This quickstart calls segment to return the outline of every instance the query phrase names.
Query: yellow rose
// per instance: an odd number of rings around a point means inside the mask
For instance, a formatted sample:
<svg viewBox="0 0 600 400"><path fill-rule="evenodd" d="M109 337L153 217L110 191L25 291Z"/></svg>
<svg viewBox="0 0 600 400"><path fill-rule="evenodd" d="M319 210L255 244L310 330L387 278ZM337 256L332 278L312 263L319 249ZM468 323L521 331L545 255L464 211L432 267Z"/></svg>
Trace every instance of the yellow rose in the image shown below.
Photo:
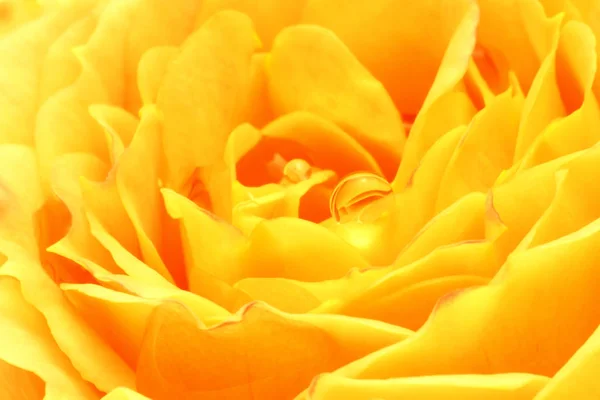
<svg viewBox="0 0 600 400"><path fill-rule="evenodd" d="M600 197L600 121L597 44L599 1L475 0L400 1L386 0L203 0L16 0L0 2L0 377L0 397L10 399L380 399L595 399L600 391L594 375L600 371L599 297Z"/></svg>

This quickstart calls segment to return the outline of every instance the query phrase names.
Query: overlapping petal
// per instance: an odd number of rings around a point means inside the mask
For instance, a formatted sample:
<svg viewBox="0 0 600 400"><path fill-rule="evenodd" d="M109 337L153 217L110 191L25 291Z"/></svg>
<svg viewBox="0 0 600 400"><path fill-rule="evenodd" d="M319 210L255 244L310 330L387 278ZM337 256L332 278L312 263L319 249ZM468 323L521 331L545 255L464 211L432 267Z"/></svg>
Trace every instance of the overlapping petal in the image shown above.
<svg viewBox="0 0 600 400"><path fill-rule="evenodd" d="M309 0L295 1L193 0L49 0L34 2L0 1L0 320L0 398L150 399L289 398L305 399L434 398L554 399L596 396L598 313L599 183L598 2L573 0L445 1L422 2Z"/></svg>

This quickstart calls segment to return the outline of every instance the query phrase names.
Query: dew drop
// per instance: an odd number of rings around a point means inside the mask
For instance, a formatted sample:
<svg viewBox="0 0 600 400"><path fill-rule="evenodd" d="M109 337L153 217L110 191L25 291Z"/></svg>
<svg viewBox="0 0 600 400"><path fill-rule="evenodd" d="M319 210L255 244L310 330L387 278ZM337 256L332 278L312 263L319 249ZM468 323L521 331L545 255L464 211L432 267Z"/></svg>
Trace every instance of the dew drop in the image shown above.
<svg viewBox="0 0 600 400"><path fill-rule="evenodd" d="M347 217L355 214L363 208L374 201L390 195L392 191L391 185L383 178L377 175L370 173L363 172L350 175L340 181L332 193L330 200L330 208L331 214L337 222L341 222Z"/></svg>
<svg viewBox="0 0 600 400"><path fill-rule="evenodd" d="M294 159L288 162L287 162L283 170L283 179L287 182L292 184L301 182L310 178L312 170L310 164L306 161L302 159Z"/></svg>

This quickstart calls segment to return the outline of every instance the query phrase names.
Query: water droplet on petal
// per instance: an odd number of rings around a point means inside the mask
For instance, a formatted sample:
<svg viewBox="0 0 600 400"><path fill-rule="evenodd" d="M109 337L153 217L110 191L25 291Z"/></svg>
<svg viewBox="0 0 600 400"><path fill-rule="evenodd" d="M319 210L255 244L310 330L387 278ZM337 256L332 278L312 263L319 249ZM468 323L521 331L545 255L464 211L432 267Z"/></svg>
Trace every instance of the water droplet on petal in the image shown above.
<svg viewBox="0 0 600 400"><path fill-rule="evenodd" d="M288 183L297 183L301 182L310 178L312 172L312 168L308 162L302 159L293 159L286 164L283 170L283 181L286 181Z"/></svg>
<svg viewBox="0 0 600 400"><path fill-rule="evenodd" d="M330 211L335 220L339 222L350 216L355 216L366 206L374 201L392 194L392 189L388 181L377 175L370 173L356 173L346 177L340 181L334 190L330 198Z"/></svg>

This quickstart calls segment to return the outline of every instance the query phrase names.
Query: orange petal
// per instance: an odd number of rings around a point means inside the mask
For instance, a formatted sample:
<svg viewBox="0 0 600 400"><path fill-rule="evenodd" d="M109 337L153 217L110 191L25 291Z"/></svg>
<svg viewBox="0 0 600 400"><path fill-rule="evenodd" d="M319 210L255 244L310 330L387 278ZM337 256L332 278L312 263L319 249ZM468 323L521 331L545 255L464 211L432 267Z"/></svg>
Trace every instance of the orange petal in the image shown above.
<svg viewBox="0 0 600 400"><path fill-rule="evenodd" d="M122 105L125 100L125 84L126 78L125 57L128 52L127 36L136 11L135 2L107 2L103 8L98 18L98 22L95 30L85 45L76 49L77 57L92 68L97 75L106 94L107 102L116 105Z"/></svg>
<svg viewBox="0 0 600 400"><path fill-rule="evenodd" d="M401 156L405 138L401 118L384 88L354 56L344 43L331 32L318 26L297 26L283 30L275 41L268 65L269 92L274 111L279 115L301 110L308 111L332 121L349 134L376 158L385 174L389 177L395 172Z"/></svg>
<svg viewBox="0 0 600 400"><path fill-rule="evenodd" d="M101 400L152 400L134 391L127 388L117 388L104 396Z"/></svg>
<svg viewBox="0 0 600 400"><path fill-rule="evenodd" d="M409 331L387 325L335 316L298 316L282 313L259 303L253 303L244 308L237 316L211 328L202 328L193 314L176 302L159 306L153 317L145 339L138 371L137 386L141 392L156 400L167 399L176 396L188 397L201 396L206 399L231 398L241 399L262 398L291 398L307 385L315 374L327 371L348 361L386 345L405 338L409 335Z"/></svg>
<svg viewBox="0 0 600 400"><path fill-rule="evenodd" d="M137 89L137 81L138 66L145 55L146 51L153 51L156 46L177 46L192 32L194 21L200 8L199 2L192 0L177 0L166 2L159 0L136 1L132 11L135 17L125 26L127 30L125 42L124 60L126 81L125 82L124 106L127 110L136 113L141 105L140 93ZM114 41L110 48L115 49ZM160 73L156 78L163 77Z"/></svg>
<svg viewBox="0 0 600 400"><path fill-rule="evenodd" d="M81 58L81 73L73 84L51 96L40 108L36 121L35 142L39 157L40 169L46 191L50 191L49 182L52 166L57 157L72 152L82 152L94 155L103 161L107 161L109 157L108 147L106 137L100 126L93 119L89 113L88 107L93 104L110 102L104 86L97 73L91 65ZM55 130L57 125L62 127L59 131Z"/></svg>
<svg viewBox="0 0 600 400"><path fill-rule="evenodd" d="M586 86L586 82L593 78L595 71L595 65L590 65L590 57L594 57L595 53L590 47L589 33L584 29L578 28L577 23L569 23L562 30L559 38L557 34L550 52L545 58L536 75L525 102L515 150L515 162L521 160L538 136L549 123L558 118L564 117L579 107L583 99L580 86ZM580 67L576 67L573 72L573 56L578 58L577 65L582 54L587 58L586 62L582 62ZM576 40L580 44L574 51L570 49L570 40Z"/></svg>
<svg viewBox="0 0 600 400"><path fill-rule="evenodd" d="M222 157L227 138L233 128L240 122L238 119L246 105L238 99L247 97L249 89L251 56L256 49L256 44L253 40L254 34L249 18L237 12L225 11L215 15L193 34L185 42L179 55L174 58L165 76L158 94L157 104L164 117L164 148L170 179L168 186L178 189L190 176L195 168L209 165Z"/></svg>
<svg viewBox="0 0 600 400"><path fill-rule="evenodd" d="M8 399L31 399L68 397L94 400L100 397L97 391L90 385L82 380L80 375L53 339L53 334L49 329L43 316L24 298L18 280L3 275L0 279L0 321L2 325L2 341L0 341L0 369L5 380L11 377L15 380L9 383L4 382L0 387L0 392ZM14 393L17 388L19 393Z"/></svg>
<svg viewBox="0 0 600 400"><path fill-rule="evenodd" d="M34 150L28 146L12 144L0 145L0 241L9 240L12 244L20 247L25 250L28 254L37 255L39 251L37 247L33 217L34 213L43 206L43 195L41 191L40 183Z"/></svg>
<svg viewBox="0 0 600 400"><path fill-rule="evenodd" d="M12 32L24 24L40 16L42 11L40 5L37 1L21 1L10 0L6 1L3 1L0 6L0 35L4 36Z"/></svg>
<svg viewBox="0 0 600 400"><path fill-rule="evenodd" d="M105 181L95 182L82 178L80 181L84 210L89 222L91 216L102 225L103 229L110 235L114 237L124 248L134 255L141 258L139 254L139 246L134 227L125 210L116 185L114 174L110 173Z"/></svg>
<svg viewBox="0 0 600 400"><path fill-rule="evenodd" d="M470 120L475 111L469 96L452 93L467 71L471 54L475 46L476 31L479 19L479 10L474 2L466 2L466 10L461 13L460 22L457 26L448 45L434 80L421 108L417 115L406 144L405 155L392 184L395 190L400 190L406 186L411 176L423 156L436 140L451 129L459 125L462 121L466 122ZM456 109L461 110L457 114Z"/></svg>
<svg viewBox="0 0 600 400"><path fill-rule="evenodd" d="M412 340L389 347L342 368L339 373L353 377L382 379L392 377L457 373L499 373L516 371L552 376L561 368L597 327L600 320L600 310L588 306L597 302L600 287L595 279L599 263L596 247L600 239L600 224L597 220L578 231L547 244L513 254L496 277L488 286L452 294L441 301L422 330Z"/></svg>
<svg viewBox="0 0 600 400"><path fill-rule="evenodd" d="M334 302L326 303L313 312L333 313L380 320L413 329L419 328L426 320L439 298L455 289L484 284L496 273L501 264L497 261L493 241L473 241L437 248L424 257L400 268L396 267L384 268L380 271L372 271L381 277L361 287L354 284L354 288L350 288L351 281L346 281L349 290L339 292Z"/></svg>
<svg viewBox="0 0 600 400"><path fill-rule="evenodd" d="M250 242L246 255L252 276L259 276L282 277L304 281L317 281L342 277L352 268L366 268L368 265L358 251L340 238L321 226L295 218L278 218L271 220L265 220L256 225L249 238Z"/></svg>
<svg viewBox="0 0 600 400"><path fill-rule="evenodd" d="M132 254L112 235L108 232L100 220L92 213L87 213L87 217L92 235L108 250L117 265L128 275L149 281L159 285L167 285L173 281L169 271L161 264L159 264L160 270L155 270Z"/></svg>
<svg viewBox="0 0 600 400"><path fill-rule="evenodd" d="M278 32L287 26L296 24L300 19L307 0L296 0L283 2L276 0L264 0L259 3L252 0L207 0L203 2L202 10L195 25L198 27L211 16L220 10L229 9L239 11L249 16L256 25L257 32L266 47L270 48L273 40Z"/></svg>
<svg viewBox="0 0 600 400"><path fill-rule="evenodd" d="M331 171L314 171L307 179L294 183L264 185L257 188L247 188L241 189L237 192L244 192L244 197L249 199L238 203L233 210L233 223L246 234L252 231L258 222L262 219L270 219L282 217L290 217L297 218L301 216L302 206L307 207L304 201L310 201L308 207L313 207L301 217L307 220L318 220L323 215L329 216L329 198L333 185L328 185L335 180L335 174ZM318 188L324 189L319 193L312 193L314 197L310 198L311 191Z"/></svg>
<svg viewBox="0 0 600 400"><path fill-rule="evenodd" d="M437 141L449 132L462 125L468 125L477 112L472 102L464 92L450 92L432 104L430 108L420 114L412 128L406 145L408 149L405 153L397 173L392 183L393 190L398 192L408 187L412 176L424 161L425 154L432 148Z"/></svg>
<svg viewBox="0 0 600 400"><path fill-rule="evenodd" d="M257 53L252 56L251 64L250 87L248 95L248 104L252 105L246 108L245 116L241 119L249 122L258 127L261 127L274 118L268 95L268 79L266 69L267 53Z"/></svg>
<svg viewBox="0 0 600 400"><path fill-rule="evenodd" d="M422 105L434 79L449 43L466 10L477 5L472 1L447 1L443 0L405 3L392 0L380 0L365 2L360 0L348 1L313 0L308 2L302 22L320 25L332 30L348 47L361 63L388 89L395 104L402 114L416 115ZM398 73L400 65L403 73Z"/></svg>
<svg viewBox="0 0 600 400"><path fill-rule="evenodd" d="M473 55L469 63L468 68L464 79L465 89L477 109L481 109L493 102L494 94L491 87L495 83L493 82L488 83L480 70L480 68L473 59Z"/></svg>
<svg viewBox="0 0 600 400"><path fill-rule="evenodd" d="M326 313L336 313L330 311L338 306L340 300L358 294L383 276L389 271L384 268L361 269L353 268L346 275L339 279L310 282L306 282L284 278L271 277L263 278L245 278L236 283L235 287L247 293L253 299L263 301L283 311L295 313L307 313L311 311Z"/></svg>
<svg viewBox="0 0 600 400"><path fill-rule="evenodd" d="M124 209L133 226L143 261L168 279L172 278L182 285L185 280L183 269L176 266L168 269L160 255L168 251L163 248L162 231L162 222L166 215L159 189L159 176L162 162L161 141L161 124L157 113L153 110L145 108L141 121L130 145L119 160L119 164L116 168L115 184ZM140 168L145 172L140 174Z"/></svg>
<svg viewBox="0 0 600 400"><path fill-rule="evenodd" d="M189 284L189 290L217 303L229 310L235 310L252 299L245 294L234 288L230 285L245 274L245 268L242 257L245 245L245 238L233 226L218 220L208 212L198 207L194 203L180 195L168 189L163 189L162 193L167 211L171 217L179 222L186 270Z"/></svg>
<svg viewBox="0 0 600 400"><path fill-rule="evenodd" d="M54 164L51 179L52 189L57 196L67 207L71 216L71 224L68 234L63 238L49 247L48 251L65 257L81 265L93 274L122 271L115 263L107 250L92 236L84 210L79 178L84 177L90 180L102 180L108 171L108 166L93 155L82 153L71 153L57 158ZM66 224L64 220L51 219L50 224Z"/></svg>
<svg viewBox="0 0 600 400"><path fill-rule="evenodd" d="M502 223L507 229L499 240L499 251L506 257L524 237L547 208L555 195L556 189L555 173L581 154L575 153L524 171L508 181L493 188L491 195L491 207Z"/></svg>
<svg viewBox="0 0 600 400"><path fill-rule="evenodd" d="M571 18L585 22L592 30L596 38L599 37L600 27L600 21L595 17L597 12L597 5L596 3L583 0L569 0L565 6L566 10ZM600 93L600 77L597 73L593 85L593 91L597 97ZM598 49L599 45L596 41L596 49Z"/></svg>
<svg viewBox="0 0 600 400"><path fill-rule="evenodd" d="M316 297L309 289L305 287L307 283L283 278L248 278L238 281L235 285L236 288L247 294L252 300L260 300L285 312L298 313L303 313L308 312L321 304L321 300Z"/></svg>
<svg viewBox="0 0 600 400"><path fill-rule="evenodd" d="M528 92L541 63L551 50L553 38L559 28L561 16L551 19L546 17L542 5L537 0L513 0L507 1L483 0L479 2L480 14L480 23L478 31L478 42L482 48L491 50L504 58L509 68L515 72L523 89ZM502 35L497 34L501 31Z"/></svg>
<svg viewBox="0 0 600 400"><path fill-rule="evenodd" d="M160 283L137 277L133 277L126 275L111 274L100 277L99 281L109 285L113 284L120 290L138 297L143 300L178 301L190 308L204 323L209 324L214 320L221 321L231 314L222 307L211 301L205 298L167 283Z"/></svg>
<svg viewBox="0 0 600 400"><path fill-rule="evenodd" d="M548 381L547 377L537 375L515 374L481 375L451 375L401 378L382 380L362 380L345 378L334 374L323 374L316 378L311 385L305 398L307 400L331 400L340 399L367 400L376 398L384 398L388 400L399 400L409 398L413 400L436 400L442 398L448 400L471 400L486 399L509 400L531 400L544 386Z"/></svg>
<svg viewBox="0 0 600 400"><path fill-rule="evenodd" d="M311 164L320 168L332 170L336 172L338 176L342 177L353 172L372 172L381 175L381 171L372 155L365 150L356 140L334 124L314 114L300 111L280 117L264 128L261 132L265 137L289 140L302 145L307 151L311 158Z"/></svg>
<svg viewBox="0 0 600 400"><path fill-rule="evenodd" d="M394 265L399 266L413 262L425 256L438 247L467 241L482 240L485 236L485 227L483 222L485 210L486 195L476 192L472 192L461 198L431 219L402 251L394 262Z"/></svg>
<svg viewBox="0 0 600 400"><path fill-rule="evenodd" d="M155 104L157 100L158 94L167 70L168 65L178 54L178 48L171 46L159 46L150 49L143 54L138 65L137 78L137 82L142 102L145 105Z"/></svg>
<svg viewBox="0 0 600 400"><path fill-rule="evenodd" d="M97 285L87 284L62 284L61 288L69 300L92 328L107 342L132 369L136 369L145 328L154 307L160 303L155 300L149 300L107 289Z"/></svg>
<svg viewBox="0 0 600 400"><path fill-rule="evenodd" d="M374 218L369 218L368 224L356 219L339 223L333 219L322 224L359 250L363 256L374 266L388 265L393 262L401 251L419 231L433 216L435 198L444 170L466 128L462 126L449 132L436 142L425 156L419 168L415 173L410 187L400 193L384 197L359 211L360 213L373 214Z"/></svg>
<svg viewBox="0 0 600 400"><path fill-rule="evenodd" d="M565 365L557 372L546 386L533 400L556 400L568 398L591 399L600 393L600 387L594 378L600 369L600 328L598 328L582 346L577 351Z"/></svg>
<svg viewBox="0 0 600 400"><path fill-rule="evenodd" d="M49 48L43 64L43 70L40 83L40 105L44 103L48 98L56 93L60 90L72 84L77 78L81 71L81 66L79 60L73 55L73 49L85 44L96 28L99 12L86 13L80 20L79 20L70 25L61 36L56 39Z"/></svg>
<svg viewBox="0 0 600 400"><path fill-rule="evenodd" d="M50 279L40 264L26 257L16 255L2 266L2 274L17 278L21 283L23 295L26 301L35 307L44 317L55 341L60 349L68 358L83 379L93 384L101 391L107 391L119 386L133 387L133 372L126 364L91 327L89 327L73 306L69 303L55 283Z"/></svg>
<svg viewBox="0 0 600 400"><path fill-rule="evenodd" d="M119 107L103 105L92 105L89 109L90 114L105 131L108 144L111 149L110 158L111 164L115 164L123 152L125 147L129 146L132 138L137 128L139 122L136 117Z"/></svg>
<svg viewBox="0 0 600 400"><path fill-rule="evenodd" d="M489 105L474 117L471 124L463 136L447 166L442 179L437 197L436 207L437 211L444 209L462 196L475 191L484 193L492 187L502 170L507 169L512 165L513 155L522 104L522 99L512 96L509 91L491 100Z"/></svg>
<svg viewBox="0 0 600 400"><path fill-rule="evenodd" d="M42 78L41 70L47 50L51 45L61 34L80 14L80 10L67 9L62 12L46 16L35 21L1 40L0 51L3 55L0 65L0 123L3 128L0 137L0 143L8 143L32 145L36 111L39 106L38 101L39 89Z"/></svg>
<svg viewBox="0 0 600 400"><path fill-rule="evenodd" d="M556 54L557 82L564 105L571 114L548 125L535 140L524 156L521 167L523 169L590 147L600 140L598 133L600 126L600 110L597 100L592 91L593 83L597 67L597 57L595 47L595 39L590 29L582 23L570 21L564 26Z"/></svg>
<svg viewBox="0 0 600 400"><path fill-rule="evenodd" d="M33 373L10 364L0 359L0 375L3 379L0 382L0 396L5 399L24 400L36 400L44 398L46 391L46 386L45 382Z"/></svg>
<svg viewBox="0 0 600 400"><path fill-rule="evenodd" d="M552 201L519 245L519 250L542 245L574 232L593 221L599 217L598 211L594 204L595 195L600 193L600 188L594 177L599 173L598 168L600 160L600 146L597 145L585 151L578 157L566 165L565 169L556 173L556 192ZM586 192L586 196L580 195Z"/></svg>

